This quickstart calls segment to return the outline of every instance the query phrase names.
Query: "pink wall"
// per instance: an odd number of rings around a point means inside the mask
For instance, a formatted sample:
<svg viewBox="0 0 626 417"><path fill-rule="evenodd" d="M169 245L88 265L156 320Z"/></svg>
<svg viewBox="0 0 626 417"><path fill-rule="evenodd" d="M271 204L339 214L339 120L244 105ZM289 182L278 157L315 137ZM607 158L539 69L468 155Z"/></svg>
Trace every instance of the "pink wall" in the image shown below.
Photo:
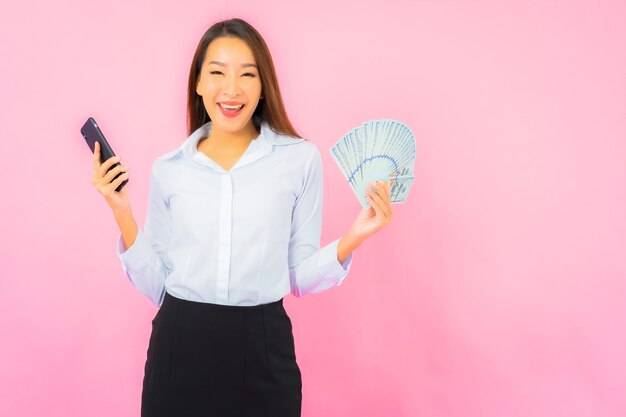
<svg viewBox="0 0 626 417"><path fill-rule="evenodd" d="M137 416L147 341L155 308L126 281L114 251L117 229L108 207L91 185L91 158L77 129L92 114L133 173L128 187L138 220L144 224L150 163L185 139L185 92L188 67L199 37L214 20L241 15L259 29L271 47L289 112L297 128L323 150L326 166L324 245L347 230L360 207L326 150L345 132L368 119L391 117L407 122L416 134L418 153L415 182L406 205L395 205L396 220L357 251L352 271L342 286L311 298L286 298L286 307L293 319L297 353L304 380L303 416L597 417L626 416L626 3L622 1L331 1L317 2L269 1L85 2L76 0L23 2L3 0L0 9L0 153L3 159L0 250L3 265L0 283L0 416Z"/></svg>

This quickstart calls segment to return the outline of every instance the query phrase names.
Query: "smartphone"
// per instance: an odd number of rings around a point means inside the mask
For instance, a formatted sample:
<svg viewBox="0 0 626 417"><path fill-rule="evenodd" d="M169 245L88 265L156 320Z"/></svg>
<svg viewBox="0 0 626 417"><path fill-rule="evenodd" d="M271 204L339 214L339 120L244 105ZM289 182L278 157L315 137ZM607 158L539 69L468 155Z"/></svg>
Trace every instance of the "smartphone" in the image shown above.
<svg viewBox="0 0 626 417"><path fill-rule="evenodd" d="M100 163L104 162L115 155L113 151L93 117L90 117L81 128L81 132L92 152L95 152L95 142L98 141L100 145ZM128 181L128 179L120 184L116 189L117 192L121 191ZM117 162L110 167L107 172L121 164ZM113 180L119 177L124 172L120 172Z"/></svg>

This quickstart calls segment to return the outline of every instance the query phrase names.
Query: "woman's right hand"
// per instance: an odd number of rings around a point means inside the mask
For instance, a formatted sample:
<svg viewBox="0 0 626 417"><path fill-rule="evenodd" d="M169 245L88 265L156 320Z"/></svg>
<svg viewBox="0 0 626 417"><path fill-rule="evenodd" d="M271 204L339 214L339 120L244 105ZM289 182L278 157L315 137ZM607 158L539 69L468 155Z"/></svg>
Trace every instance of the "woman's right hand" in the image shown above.
<svg viewBox="0 0 626 417"><path fill-rule="evenodd" d="M114 190L125 180L129 178L129 168L121 164L112 169L107 174L107 171L111 166L119 161L119 156L112 157L100 164L100 145L97 140L95 143L93 161L93 176L92 183L95 187L103 196L115 214L131 211L130 201L126 187L118 192ZM113 179L119 172L124 173L114 180Z"/></svg>

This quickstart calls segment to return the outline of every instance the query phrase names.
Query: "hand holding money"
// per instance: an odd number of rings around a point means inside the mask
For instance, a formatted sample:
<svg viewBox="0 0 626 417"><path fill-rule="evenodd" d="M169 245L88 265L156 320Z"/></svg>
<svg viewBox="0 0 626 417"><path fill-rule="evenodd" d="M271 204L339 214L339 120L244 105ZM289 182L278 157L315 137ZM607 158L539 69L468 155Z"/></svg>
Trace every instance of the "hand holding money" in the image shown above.
<svg viewBox="0 0 626 417"><path fill-rule="evenodd" d="M371 207L362 208L349 230L339 241L337 249L337 253L338 261L343 264L348 255L368 238L390 223L394 216L392 210L390 197L392 186L391 181L373 181L368 188L366 198Z"/></svg>
<svg viewBox="0 0 626 417"><path fill-rule="evenodd" d="M360 211L351 228L349 233L358 239L363 241L390 223L393 218L393 210L391 204L391 181L373 181L367 189L366 201L369 203L370 207L364 208Z"/></svg>

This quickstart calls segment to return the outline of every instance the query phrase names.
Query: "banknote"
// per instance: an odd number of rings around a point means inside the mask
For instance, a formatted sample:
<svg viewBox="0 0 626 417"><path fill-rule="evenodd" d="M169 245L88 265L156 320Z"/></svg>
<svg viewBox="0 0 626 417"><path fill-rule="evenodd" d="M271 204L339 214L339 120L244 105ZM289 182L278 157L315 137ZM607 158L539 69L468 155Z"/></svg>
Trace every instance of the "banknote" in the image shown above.
<svg viewBox="0 0 626 417"><path fill-rule="evenodd" d="M363 207L370 207L365 197L367 188L371 182L376 180L391 181L392 185L390 196L391 203L400 203L405 202L412 184L416 153L415 141L412 131L403 123L388 119L369 121L358 127L351 130L330 148L331 155L337 165L356 196Z"/></svg>

